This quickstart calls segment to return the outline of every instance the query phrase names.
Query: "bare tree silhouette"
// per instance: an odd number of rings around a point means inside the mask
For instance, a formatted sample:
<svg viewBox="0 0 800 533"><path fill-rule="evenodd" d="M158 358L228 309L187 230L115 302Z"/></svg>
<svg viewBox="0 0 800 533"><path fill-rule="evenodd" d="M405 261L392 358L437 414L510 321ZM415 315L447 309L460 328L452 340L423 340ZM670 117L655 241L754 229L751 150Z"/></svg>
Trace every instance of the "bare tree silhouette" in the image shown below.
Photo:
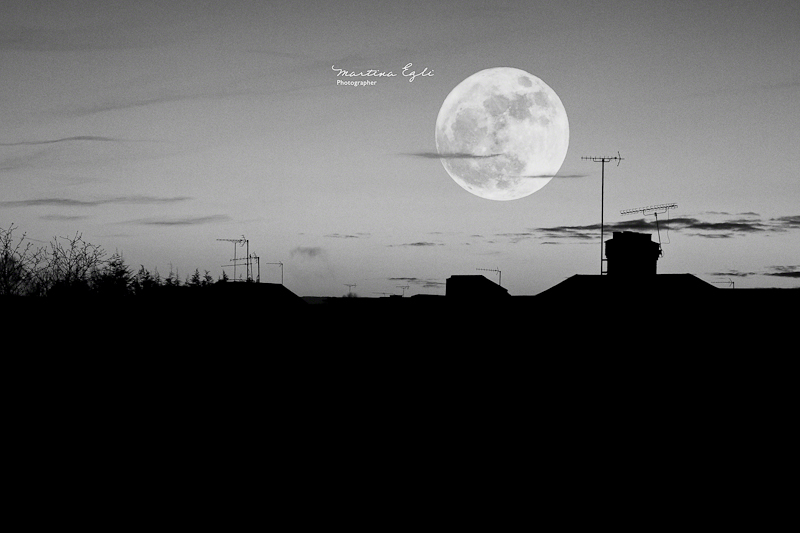
<svg viewBox="0 0 800 533"><path fill-rule="evenodd" d="M81 234L76 233L74 237L56 237L51 242L47 257L46 265L42 272L41 280L45 283L47 296L76 297L89 295L91 288L91 280L98 270L105 266L105 251L99 246L84 241Z"/></svg>
<svg viewBox="0 0 800 533"><path fill-rule="evenodd" d="M36 272L40 270L45 254L41 248L35 248L32 242L27 241L25 233L19 238L15 239L13 233L17 229L13 224L7 229L0 228L0 296L24 296L35 292L34 283Z"/></svg>

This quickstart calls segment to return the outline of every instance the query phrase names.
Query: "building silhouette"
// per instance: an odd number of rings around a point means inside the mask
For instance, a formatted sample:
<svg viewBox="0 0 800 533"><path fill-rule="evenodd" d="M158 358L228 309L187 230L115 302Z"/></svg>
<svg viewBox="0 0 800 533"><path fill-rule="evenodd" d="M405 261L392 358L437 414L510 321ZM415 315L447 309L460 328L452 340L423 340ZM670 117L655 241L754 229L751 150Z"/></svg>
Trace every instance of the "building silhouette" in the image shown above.
<svg viewBox="0 0 800 533"><path fill-rule="evenodd" d="M482 275L453 275L446 279L446 297L449 299L457 299L462 301L507 298L509 297L508 290L493 282Z"/></svg>
<svg viewBox="0 0 800 533"><path fill-rule="evenodd" d="M563 339L567 350L594 349L596 344L606 350L618 351L627 346L656 346L663 335L711 353L743 347L735 338L758 333L759 350L773 345L790 327L792 312L800 301L800 289L727 289L714 286L689 273L657 274L660 247L648 234L617 232L606 243L607 275L575 274L536 295L509 295L508 290L482 275L453 275L447 278L445 294L383 297L300 297L282 284L258 283L217 283L205 288L177 287L146 296L116 300L90 299L80 302L51 299L5 299L0 303L13 314L6 327L36 331L56 326L67 332L90 330L96 339L130 339L126 347L151 339L130 334L136 330L158 332L173 340L173 350L186 351L209 349L207 339L232 334L261 339L267 344L293 339L308 343L351 336L378 349L392 339L413 338L413 343L393 342L412 350L438 349L467 351L509 344L524 338Z"/></svg>
<svg viewBox="0 0 800 533"><path fill-rule="evenodd" d="M605 242L605 253L607 260L607 275L616 277L647 276L657 275L657 262L661 254L660 245L652 241L649 234L626 231L613 233L613 238Z"/></svg>

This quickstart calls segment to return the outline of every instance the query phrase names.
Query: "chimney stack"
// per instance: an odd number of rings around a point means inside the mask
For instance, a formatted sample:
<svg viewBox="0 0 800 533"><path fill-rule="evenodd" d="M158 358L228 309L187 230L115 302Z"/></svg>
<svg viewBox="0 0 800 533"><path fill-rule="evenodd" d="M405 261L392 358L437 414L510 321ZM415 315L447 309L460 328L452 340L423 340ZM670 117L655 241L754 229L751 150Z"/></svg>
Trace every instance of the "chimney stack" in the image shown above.
<svg viewBox="0 0 800 533"><path fill-rule="evenodd" d="M657 261L661 254L659 243L653 242L650 235L641 233L624 231L613 233L613 238L606 242L605 254L607 259L607 275L620 278L625 277L655 276L657 272Z"/></svg>

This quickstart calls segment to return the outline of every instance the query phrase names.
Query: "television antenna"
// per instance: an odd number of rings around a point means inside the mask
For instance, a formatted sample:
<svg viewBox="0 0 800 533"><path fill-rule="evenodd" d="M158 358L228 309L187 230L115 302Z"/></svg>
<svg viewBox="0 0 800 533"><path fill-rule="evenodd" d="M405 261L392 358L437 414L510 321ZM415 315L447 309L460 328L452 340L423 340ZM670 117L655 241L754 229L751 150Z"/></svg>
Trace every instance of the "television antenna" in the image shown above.
<svg viewBox="0 0 800 533"><path fill-rule="evenodd" d="M663 251L661 244L660 231L658 221L658 214L668 213L669 209L677 208L679 206L675 203L668 203L664 204L659 204L651 206L621 210L620 215L626 215L636 213L641 213L645 216L650 215L654 215L655 217L657 231L659 242L659 255L663 257Z"/></svg>
<svg viewBox="0 0 800 533"><path fill-rule="evenodd" d="M500 270L498 269L490 269L478 268L475 270L481 271L485 271L494 272L498 273L499 278L498 281L498 285L502 287L502 274Z"/></svg>
<svg viewBox="0 0 800 533"><path fill-rule="evenodd" d="M585 156L580 158L583 160L589 160L593 162L601 162L601 222L600 245L601 252L600 273L602 275L606 273L603 270L603 264L606 260L604 257L603 249L604 243L603 244L604 234L604 171L605 163L616 160L618 166L623 159L618 151L617 156Z"/></svg>
<svg viewBox="0 0 800 533"><path fill-rule="evenodd" d="M710 283L717 284L727 284L729 288L733 289L734 287L735 289L735 285L734 281L729 278L728 279L727 281L713 281Z"/></svg>
<svg viewBox="0 0 800 533"><path fill-rule="evenodd" d="M256 263L257 268L256 273L257 271L256 278L256 283L260 283L260 257L254 254L250 254L248 255L249 261L249 266L251 270L251 279L252 277L252 260L254 259Z"/></svg>
<svg viewBox="0 0 800 533"><path fill-rule="evenodd" d="M281 285L285 284L284 283L284 272L283 263L279 261L280 262L274 262L266 263L264 264L271 265L279 265L281 270Z"/></svg>
<svg viewBox="0 0 800 533"><path fill-rule="evenodd" d="M245 281L250 282L254 281L253 262L255 261L258 269L258 273L255 281L260 283L260 259L257 255L249 253L249 240L243 235L238 239L216 239L220 241L234 242L234 256L230 265L222 265L223 267L230 266L234 267L234 272L233 281L239 281L236 276L236 270L237 266L241 266L241 262L244 261L244 265L246 270ZM238 258L236 254L237 245L246 247L246 256L243 258Z"/></svg>
<svg viewBox="0 0 800 533"><path fill-rule="evenodd" d="M250 274L249 245L249 241L243 235L238 239L215 239L218 241L225 241L234 243L234 256L232 260L234 264L230 265L222 265L225 266L233 266L234 270L234 274L233 278L236 282L236 270L237 264L239 260L236 256L236 245L242 246L246 244L247 246L247 254L248 258L246 263L247 271L247 276L249 280Z"/></svg>

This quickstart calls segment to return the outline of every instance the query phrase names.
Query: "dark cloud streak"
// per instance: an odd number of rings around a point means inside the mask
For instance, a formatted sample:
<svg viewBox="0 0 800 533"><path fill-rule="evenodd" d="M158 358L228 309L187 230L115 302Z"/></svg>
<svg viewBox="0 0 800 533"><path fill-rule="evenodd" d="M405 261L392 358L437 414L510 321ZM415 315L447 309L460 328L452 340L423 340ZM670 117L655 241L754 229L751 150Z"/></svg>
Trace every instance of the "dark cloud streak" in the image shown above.
<svg viewBox="0 0 800 533"><path fill-rule="evenodd" d="M708 274L715 277L739 277L744 278L758 274L755 272L743 272L736 270L730 270L732 271L720 272L713 272Z"/></svg>
<svg viewBox="0 0 800 533"><path fill-rule="evenodd" d="M366 233L347 234L333 233L331 234L327 234L323 237L329 238L350 239L356 239L365 238L370 236L370 234Z"/></svg>
<svg viewBox="0 0 800 533"><path fill-rule="evenodd" d="M406 277L390 277L386 280L393 283L404 283L416 288L429 289L441 289L446 286L446 282L442 280L428 278Z"/></svg>
<svg viewBox="0 0 800 533"><path fill-rule="evenodd" d="M793 266L776 266L770 267L773 271L766 274L766 275L775 277L779 277L794 278L800 279L800 266L795 265Z"/></svg>
<svg viewBox="0 0 800 533"><path fill-rule="evenodd" d="M38 145L60 143L62 142L81 141L104 142L127 142L127 140L108 137L98 136L71 136L73 137L36 141L22 141L11 143L0 143L0 146L4 146L8 147L13 146Z"/></svg>
<svg viewBox="0 0 800 533"><path fill-rule="evenodd" d="M155 204L167 204L191 200L191 197L165 197L139 196L125 196L105 199L91 200L79 200L68 198L44 198L14 201L6 201L0 202L0 207L12 208L23 207L51 206L62 207L92 207L101 205L118 204L150 205Z"/></svg>
<svg viewBox="0 0 800 533"><path fill-rule="evenodd" d="M754 213L748 213L746 219L741 215L718 221L707 220L688 216L660 220L643 218L608 223L604 224L604 232L611 234L616 231L662 232L673 231L704 238L730 238L741 235L777 233L800 229L800 216L785 216L768 219L759 219ZM599 238L600 224L595 223L584 225L569 225L533 228L525 232L500 234L496 236L510 238L512 242L518 242L528 238L539 237L550 239L548 243L576 241L591 241Z"/></svg>
<svg viewBox="0 0 800 533"><path fill-rule="evenodd" d="M445 244L441 243L436 243L430 242L420 241L418 242L407 243L396 245L388 245L391 247L397 246L404 247L423 247L442 246Z"/></svg>

